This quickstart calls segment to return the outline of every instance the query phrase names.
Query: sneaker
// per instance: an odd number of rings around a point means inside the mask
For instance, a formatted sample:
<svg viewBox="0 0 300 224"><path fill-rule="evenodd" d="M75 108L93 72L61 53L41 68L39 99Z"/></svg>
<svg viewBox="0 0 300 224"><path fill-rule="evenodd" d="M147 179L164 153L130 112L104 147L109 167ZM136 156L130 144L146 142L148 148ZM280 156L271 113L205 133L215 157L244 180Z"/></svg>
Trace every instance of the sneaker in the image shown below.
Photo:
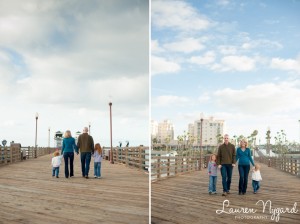
<svg viewBox="0 0 300 224"><path fill-rule="evenodd" d="M97 178L96 174L95 176L94 174L94 178Z"/></svg>
<svg viewBox="0 0 300 224"><path fill-rule="evenodd" d="M255 194L258 192L253 192Z"/></svg>
<svg viewBox="0 0 300 224"><path fill-rule="evenodd" d="M223 192L222 196L227 196L227 192Z"/></svg>
<svg viewBox="0 0 300 224"><path fill-rule="evenodd" d="M101 179L101 177L96 177L99 179Z"/></svg>

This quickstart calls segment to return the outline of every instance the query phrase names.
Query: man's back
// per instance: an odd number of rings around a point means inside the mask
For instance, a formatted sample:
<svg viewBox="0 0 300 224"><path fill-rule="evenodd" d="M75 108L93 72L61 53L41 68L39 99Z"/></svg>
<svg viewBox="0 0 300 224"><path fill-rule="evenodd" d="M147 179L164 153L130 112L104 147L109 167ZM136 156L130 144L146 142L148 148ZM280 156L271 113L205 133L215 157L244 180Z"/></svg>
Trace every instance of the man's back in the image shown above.
<svg viewBox="0 0 300 224"><path fill-rule="evenodd" d="M94 150L94 144L92 136L91 136L86 133L81 134L78 138L77 146L80 150L80 152L93 152Z"/></svg>

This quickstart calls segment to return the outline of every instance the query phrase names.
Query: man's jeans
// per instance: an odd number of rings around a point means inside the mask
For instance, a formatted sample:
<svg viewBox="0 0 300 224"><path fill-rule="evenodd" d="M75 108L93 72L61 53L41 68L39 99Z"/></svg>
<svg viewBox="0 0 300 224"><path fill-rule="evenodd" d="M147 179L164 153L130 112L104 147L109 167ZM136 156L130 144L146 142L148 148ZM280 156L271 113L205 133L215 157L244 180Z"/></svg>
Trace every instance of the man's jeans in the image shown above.
<svg viewBox="0 0 300 224"><path fill-rule="evenodd" d="M232 168L233 170L232 164L222 164L221 170L222 182L223 188L223 192L229 192L230 190L231 181L232 175Z"/></svg>
<svg viewBox="0 0 300 224"><path fill-rule="evenodd" d="M90 166L91 156L91 152L81 152L81 160L82 176L86 177L87 175L88 177Z"/></svg>

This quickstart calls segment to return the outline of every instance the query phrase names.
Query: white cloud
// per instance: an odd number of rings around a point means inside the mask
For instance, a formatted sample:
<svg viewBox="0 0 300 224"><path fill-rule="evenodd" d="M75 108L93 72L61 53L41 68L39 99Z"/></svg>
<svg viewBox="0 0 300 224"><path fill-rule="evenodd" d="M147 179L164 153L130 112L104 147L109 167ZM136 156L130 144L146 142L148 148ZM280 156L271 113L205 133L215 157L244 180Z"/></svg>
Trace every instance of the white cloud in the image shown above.
<svg viewBox="0 0 300 224"><path fill-rule="evenodd" d="M203 16L201 16L198 11L187 3L182 1L152 1L151 4L152 9L151 10L152 20L152 24L159 28L171 28L185 31L190 30L194 30L194 31L206 29L211 26L211 22Z"/></svg>
<svg viewBox="0 0 300 224"><path fill-rule="evenodd" d="M165 73L174 73L179 71L180 69L180 65L174 62L166 60L165 58L154 56L152 56L151 59L151 74L153 75Z"/></svg>
<svg viewBox="0 0 300 224"><path fill-rule="evenodd" d="M183 97L171 95L164 95L154 98L153 101L152 106L159 107L177 106L179 106L183 107L190 103L190 99L186 97Z"/></svg>
<svg viewBox="0 0 300 224"><path fill-rule="evenodd" d="M151 40L151 52L152 54L156 54L161 53L165 51L160 45L159 47L159 44L158 40Z"/></svg>
<svg viewBox="0 0 300 224"><path fill-rule="evenodd" d="M170 51L181 52L186 53L190 53L192 52L201 50L205 48L206 47L202 44L200 39L191 38L188 38L178 41L165 44L164 43L164 48Z"/></svg>
<svg viewBox="0 0 300 224"><path fill-rule="evenodd" d="M228 71L236 71L247 72L255 69L256 63L255 59L253 59L247 56L242 56L232 55L230 56L226 56L221 59L221 63L219 64L215 64L211 66L211 69L214 70L223 72Z"/></svg>
<svg viewBox="0 0 300 224"><path fill-rule="evenodd" d="M242 44L241 48L245 50L250 50L256 48L268 48L273 50L277 49L278 50L283 48L282 44L276 41L273 41L265 39L258 39L256 40L249 40L246 42Z"/></svg>
<svg viewBox="0 0 300 224"><path fill-rule="evenodd" d="M231 112L239 112L247 114L253 114L257 115L264 114L270 114L278 112L285 112L300 109L300 104L294 100L300 98L300 81L295 81L293 82L267 83L256 85L250 85L242 89L234 89L228 88L216 91L213 95L214 95L213 99L219 107L223 108L224 107Z"/></svg>
<svg viewBox="0 0 300 224"><path fill-rule="evenodd" d="M237 53L237 48L236 46L226 45L222 45L218 46L218 49L221 54L228 55L233 55Z"/></svg>
<svg viewBox="0 0 300 224"><path fill-rule="evenodd" d="M210 64L214 62L216 57L215 53L213 51L209 51L207 52L202 56L194 56L190 58L189 62L192 63L202 65Z"/></svg>
<svg viewBox="0 0 300 224"><path fill-rule="evenodd" d="M272 58L270 67L274 69L279 69L283 70L292 71L299 73L300 73L300 56L299 58L295 60L293 59L286 59L276 58Z"/></svg>

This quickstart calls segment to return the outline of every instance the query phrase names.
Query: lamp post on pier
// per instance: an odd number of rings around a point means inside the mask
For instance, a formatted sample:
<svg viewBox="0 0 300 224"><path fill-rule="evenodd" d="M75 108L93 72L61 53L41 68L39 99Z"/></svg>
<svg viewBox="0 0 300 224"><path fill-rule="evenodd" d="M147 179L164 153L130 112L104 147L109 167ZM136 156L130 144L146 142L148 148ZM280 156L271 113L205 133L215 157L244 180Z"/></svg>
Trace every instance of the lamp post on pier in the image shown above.
<svg viewBox="0 0 300 224"><path fill-rule="evenodd" d="M110 142L111 146L110 153L110 163L113 164L114 164L113 158L113 154L112 139L112 102L109 102L110 112Z"/></svg>
<svg viewBox="0 0 300 224"><path fill-rule="evenodd" d="M90 132L91 128L91 122L89 122L89 135L91 135L91 130Z"/></svg>
<svg viewBox="0 0 300 224"><path fill-rule="evenodd" d="M48 148L50 148L50 127L48 127Z"/></svg>
<svg viewBox="0 0 300 224"><path fill-rule="evenodd" d="M39 115L37 112L35 116L36 121L36 125L35 140L35 153L34 158L37 158L37 124Z"/></svg>
<svg viewBox="0 0 300 224"><path fill-rule="evenodd" d="M202 170L202 164L203 166L202 162L202 158L203 156L202 153L202 130L203 122L203 118L201 118L200 121L200 170Z"/></svg>

